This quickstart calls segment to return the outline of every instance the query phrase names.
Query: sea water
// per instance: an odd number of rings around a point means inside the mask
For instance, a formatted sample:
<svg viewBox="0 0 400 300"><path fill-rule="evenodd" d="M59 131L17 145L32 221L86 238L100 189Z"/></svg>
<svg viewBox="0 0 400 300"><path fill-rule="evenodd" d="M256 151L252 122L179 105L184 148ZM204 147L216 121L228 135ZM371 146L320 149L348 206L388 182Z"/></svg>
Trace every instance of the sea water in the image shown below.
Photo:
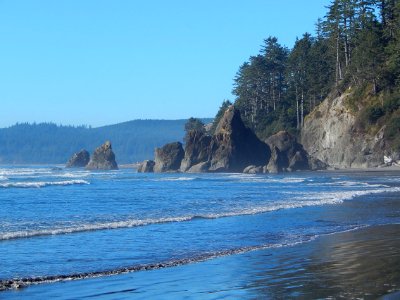
<svg viewBox="0 0 400 300"><path fill-rule="evenodd" d="M363 173L311 172L276 175L220 174L166 174L138 173L133 169L91 172L80 169L68 169L39 166L16 167L2 166L0 173L0 291L43 283L50 286L56 282L79 279L84 280L134 272L139 276L148 270L167 269L171 272L180 266L261 250L289 247L311 241L320 236L349 231L369 226L400 223L399 197L400 193L400 174L379 172Z"/></svg>

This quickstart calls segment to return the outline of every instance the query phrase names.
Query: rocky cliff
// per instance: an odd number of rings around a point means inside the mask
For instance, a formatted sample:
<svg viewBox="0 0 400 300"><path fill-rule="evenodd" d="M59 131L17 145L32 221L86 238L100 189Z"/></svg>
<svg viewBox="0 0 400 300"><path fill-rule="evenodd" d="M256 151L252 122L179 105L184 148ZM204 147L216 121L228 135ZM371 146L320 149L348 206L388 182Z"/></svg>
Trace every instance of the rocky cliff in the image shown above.
<svg viewBox="0 0 400 300"><path fill-rule="evenodd" d="M384 164L384 156L396 156L396 153L392 153L385 140L385 125L378 125L372 133L359 125L360 114L354 112L349 108L348 101L352 94L348 91L339 96L333 96L329 97L324 101L305 118L304 126L301 132L301 142L308 153L336 168L356 168L375 167Z"/></svg>

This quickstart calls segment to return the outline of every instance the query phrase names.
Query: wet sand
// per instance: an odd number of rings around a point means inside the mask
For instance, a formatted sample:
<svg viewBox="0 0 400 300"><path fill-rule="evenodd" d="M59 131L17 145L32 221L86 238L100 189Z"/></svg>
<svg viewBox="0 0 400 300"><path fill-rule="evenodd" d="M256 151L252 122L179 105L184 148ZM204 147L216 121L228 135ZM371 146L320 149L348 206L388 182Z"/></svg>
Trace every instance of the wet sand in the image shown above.
<svg viewBox="0 0 400 300"><path fill-rule="evenodd" d="M400 286L400 225L383 225L346 232L322 236L310 242L286 247L254 251L186 265L156 270L135 272L121 275L32 286L19 290L7 291L0 294L3 299L47 299L51 298L66 299L98 298L103 299L180 299L184 298L205 299L239 298L252 299L280 299L295 298L304 299L327 298L339 298L348 299L352 298L375 299L383 295L385 299L395 299L399 296Z"/></svg>

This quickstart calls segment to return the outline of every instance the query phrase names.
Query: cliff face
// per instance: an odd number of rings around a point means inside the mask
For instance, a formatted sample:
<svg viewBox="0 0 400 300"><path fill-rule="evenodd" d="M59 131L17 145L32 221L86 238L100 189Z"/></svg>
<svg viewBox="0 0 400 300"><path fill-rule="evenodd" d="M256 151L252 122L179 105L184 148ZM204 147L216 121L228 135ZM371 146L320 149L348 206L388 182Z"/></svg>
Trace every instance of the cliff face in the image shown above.
<svg viewBox="0 0 400 300"><path fill-rule="evenodd" d="M378 128L377 133L373 135L368 133L356 124L358 116L350 111L346 106L346 101L350 94L345 93L340 96L328 98L306 117L303 128L301 132L301 142L308 153L333 167L342 168L356 168L375 167L384 164L384 155L389 155L385 141L384 132L385 126Z"/></svg>

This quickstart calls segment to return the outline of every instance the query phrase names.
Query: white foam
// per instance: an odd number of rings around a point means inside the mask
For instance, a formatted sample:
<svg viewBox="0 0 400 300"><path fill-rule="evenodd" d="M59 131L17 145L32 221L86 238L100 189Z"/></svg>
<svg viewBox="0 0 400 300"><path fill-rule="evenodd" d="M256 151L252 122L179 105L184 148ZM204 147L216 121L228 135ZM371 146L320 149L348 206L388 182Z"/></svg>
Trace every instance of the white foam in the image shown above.
<svg viewBox="0 0 400 300"><path fill-rule="evenodd" d="M1 175L0 175L0 181L4 181L9 179L5 176Z"/></svg>
<svg viewBox="0 0 400 300"><path fill-rule="evenodd" d="M361 196L372 194L384 193L389 192L400 192L400 187L384 187L377 189L371 189L351 191L326 192L322 193L320 192L312 193L308 193L306 195L299 197L294 198L306 202L310 199L318 199L318 201L324 202L328 203L337 201L340 203L346 200L350 200L356 197Z"/></svg>
<svg viewBox="0 0 400 300"><path fill-rule="evenodd" d="M233 179L238 179L239 182L255 182L276 183L301 183L305 181L306 180L305 178L295 177L291 177L265 176L260 175L244 174L232 174L234 175L229 175L228 178Z"/></svg>
<svg viewBox="0 0 400 300"><path fill-rule="evenodd" d="M72 173L68 172L66 173L54 174L50 176L54 177L69 178L78 178L87 177L91 174L88 172L82 172Z"/></svg>
<svg viewBox="0 0 400 300"><path fill-rule="evenodd" d="M48 186L63 186L79 184L91 184L87 181L83 180L67 180L65 181L52 181L24 182L12 182L0 183L0 188L40 188Z"/></svg>
<svg viewBox="0 0 400 300"><path fill-rule="evenodd" d="M7 177L14 176L23 176L42 175L50 174L53 172L49 169L41 168L4 168L0 169L0 175L7 176Z"/></svg>
<svg viewBox="0 0 400 300"><path fill-rule="evenodd" d="M382 184L376 184L363 182L349 181L336 181L336 182L316 183L310 183L307 185L324 186L335 186L354 187L390 187L390 186Z"/></svg>
<svg viewBox="0 0 400 300"><path fill-rule="evenodd" d="M220 218L260 214L285 209L291 209L314 206L329 205L339 204L346 200L350 200L355 197L372 194L391 192L400 192L400 187L395 187L391 188L385 188L370 190L323 193L310 193L305 196L296 197L290 202L287 201L271 205L245 208L243 209L217 213L213 213L201 215L192 215L173 217L168 217L156 219L134 219L119 221L101 223L81 224L69 227L43 229L28 231L20 231L0 233L0 240L23 238L45 235L55 235L89 231L129 228L133 227L164 223L181 222L190 221L196 219L216 219Z"/></svg>
<svg viewBox="0 0 400 300"><path fill-rule="evenodd" d="M165 177L167 178L163 178L155 179L155 181L190 181L195 179L195 177Z"/></svg>
<svg viewBox="0 0 400 300"><path fill-rule="evenodd" d="M153 224L175 222L189 221L193 218L191 215L186 217L174 217L155 219L146 219L142 220L134 219L130 220L99 223L83 224L70 227L65 227L44 229L28 231L19 231L3 233L0 233L0 240L14 239L19 238L23 238L46 235L53 235L66 234L80 232L90 231L111 229L128 228L141 226Z"/></svg>

